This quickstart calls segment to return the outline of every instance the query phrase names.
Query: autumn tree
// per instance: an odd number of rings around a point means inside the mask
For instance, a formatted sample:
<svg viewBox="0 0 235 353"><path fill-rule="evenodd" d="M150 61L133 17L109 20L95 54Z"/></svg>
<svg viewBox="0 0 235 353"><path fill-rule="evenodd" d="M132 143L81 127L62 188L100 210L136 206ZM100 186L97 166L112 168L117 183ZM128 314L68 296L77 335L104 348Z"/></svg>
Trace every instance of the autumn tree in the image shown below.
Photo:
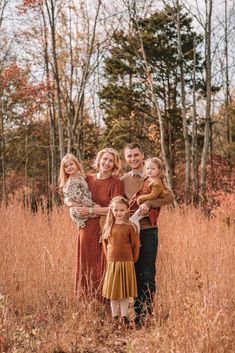
<svg viewBox="0 0 235 353"><path fill-rule="evenodd" d="M8 59L10 55L11 49L11 40L7 36L7 29L5 25L5 14L6 10L9 0L0 0L0 74L4 68L4 67L8 65ZM5 117L3 111L3 101L1 96L0 98L0 108L1 142L1 166L2 192L2 200L5 201L6 199L6 173L5 150Z"/></svg>
<svg viewBox="0 0 235 353"><path fill-rule="evenodd" d="M23 68L14 63L3 69L0 75L1 117L2 115L2 128L4 139L4 150L5 176L10 173L15 172L18 168L19 174L24 175L24 185L29 187L30 181L30 175L29 158L35 158L34 150L29 150L29 142L32 137L30 133L31 125L37 118L41 111L46 100L46 84L42 82L42 83L34 85L29 82L29 68ZM11 150L13 145L15 150Z"/></svg>
<svg viewBox="0 0 235 353"><path fill-rule="evenodd" d="M184 153L180 152L183 146L180 100L178 92L180 79L177 26L172 14L176 12L171 7L167 7L145 18L133 18L133 30L131 34L121 30L114 34L112 45L108 56L105 60L104 73L105 84L100 93L102 106L105 110L105 121L108 127L105 137L110 143L115 143L121 135L121 143L134 139L143 141L145 138L148 145L147 149L152 150L157 147L150 144L148 133L153 125L158 126L158 115L154 108L153 101L149 89L146 72L146 65L141 46L140 33L143 43L143 47L147 62L148 72L152 75L153 85L153 92L158 101L164 123L166 153L172 171L171 178L173 177L176 158L184 157ZM184 56L184 77L187 94L191 89L193 66L193 42L200 43L202 38L195 33L192 27L192 19L182 12L180 20L181 39L182 43L182 52ZM200 59L200 53L196 54L196 70L201 72ZM143 125L146 129L139 132L138 125Z"/></svg>
<svg viewBox="0 0 235 353"><path fill-rule="evenodd" d="M99 121L93 120L93 113L89 105L95 94L94 79L94 73L99 63L100 57L104 49L98 38L97 25L100 16L101 0L95 1L95 10L89 18L89 10L85 2L78 2L71 0L61 1L43 0L39 1L23 1L17 8L23 19L29 12L33 18L27 29L23 28L20 38L22 46L27 50L32 39L35 43L35 50L30 52L30 56L37 58L38 71L44 66L44 74L46 78L48 99L45 113L49 119L51 162L51 181L53 190L57 182L58 164L61 157L67 152L73 152L81 159L86 158L88 149L91 155L90 141L99 136L98 131ZM59 140L59 150L56 146L55 140ZM93 148L93 156L96 149ZM90 129L86 130L88 125Z"/></svg>

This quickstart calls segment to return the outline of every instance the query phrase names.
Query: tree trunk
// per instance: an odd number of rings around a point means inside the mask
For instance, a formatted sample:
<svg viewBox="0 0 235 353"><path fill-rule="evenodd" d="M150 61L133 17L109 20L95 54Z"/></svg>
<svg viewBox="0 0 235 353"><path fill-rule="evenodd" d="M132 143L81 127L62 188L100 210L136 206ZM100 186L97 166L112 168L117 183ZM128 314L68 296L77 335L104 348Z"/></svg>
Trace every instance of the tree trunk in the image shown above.
<svg viewBox="0 0 235 353"><path fill-rule="evenodd" d="M183 126L183 131L185 150L185 170L184 193L184 200L187 204L188 203L190 199L190 145L189 140L187 123L186 114L186 96L185 91L184 68L184 59L182 49L181 39L180 22L180 8L178 0L177 1L177 8L176 23L177 27L178 47L178 55L180 70L181 97L182 104L181 105L182 116Z"/></svg>
<svg viewBox="0 0 235 353"><path fill-rule="evenodd" d="M24 167L25 171L25 185L27 188L28 184L28 166L29 162L28 153L28 128L26 123L25 130L25 169Z"/></svg>
<svg viewBox="0 0 235 353"><path fill-rule="evenodd" d="M225 0L225 27L224 31L225 39L224 41L225 45L224 49L225 55L225 101L225 114L226 134L226 141L229 145L230 141L230 129L229 114L228 110L229 104L229 80L228 53L228 15L227 4L227 0ZM228 152L228 158L230 157Z"/></svg>
<svg viewBox="0 0 235 353"><path fill-rule="evenodd" d="M1 99L1 108L0 112L1 122L1 147L2 153L1 157L2 163L2 202L5 203L6 203L6 179L5 160L5 145L4 126L4 112L3 103L3 99Z"/></svg>
<svg viewBox="0 0 235 353"><path fill-rule="evenodd" d="M192 132L192 182L192 188L193 186L192 195L192 203L195 204L198 202L198 172L197 151L197 122L196 115L197 117L196 108L196 45L194 40L194 44L193 71L193 111Z"/></svg>
<svg viewBox="0 0 235 353"><path fill-rule="evenodd" d="M211 29L212 7L212 0L206 0L206 13L205 36L205 53L206 75L206 113L205 120L204 137L204 141L202 154L201 159L201 165L200 186L200 194L201 202L204 202L206 195L206 165L208 156L209 148L210 137L211 103Z"/></svg>
<svg viewBox="0 0 235 353"><path fill-rule="evenodd" d="M53 108L54 106L54 96L51 85L50 80L49 60L48 47L48 40L46 23L45 14L42 8L42 15L44 27L43 33L44 37L44 58L46 73L47 80L48 108L49 119L50 139L50 153L51 155L49 161L51 165L49 169L50 171L50 176L48 182L50 186L48 191L50 195L51 192L51 197L49 195L49 199L51 198L54 203L55 201L55 189L57 182L56 158L56 134L55 113Z"/></svg>
<svg viewBox="0 0 235 353"><path fill-rule="evenodd" d="M63 116L62 111L61 98L60 81L58 65L56 47L56 31L55 20L56 22L55 15L55 8L53 0L50 0L45 2L50 26L51 36L52 53L53 59L53 71L56 88L56 96L57 100L56 105L56 111L58 115L58 126L59 138L60 154L60 158L62 159L65 153L64 143L63 122Z"/></svg>
<svg viewBox="0 0 235 353"><path fill-rule="evenodd" d="M1 151L2 177L2 202L6 204L7 202L6 181L6 174L5 145L5 129L4 122L5 110L5 105L3 97L1 97L0 117L1 121ZM0 3L0 31L2 26L2 25L5 18L5 11L9 0L1 0ZM1 53L4 57L7 53L3 53L3 48L1 48L2 53ZM3 68L3 64L1 61L1 69Z"/></svg>
<svg viewBox="0 0 235 353"><path fill-rule="evenodd" d="M173 188L171 174L172 176L169 160L167 156L165 142L165 133L164 124L161 112L156 96L154 92L153 80L152 75L148 67L148 65L146 55L144 48L142 37L139 26L138 21L136 21L137 26L139 34L141 48L141 52L143 57L145 68L147 81L149 90L152 98L152 102L157 114L159 123L160 130L161 144L161 151L163 156L164 162L166 169L166 175L168 184L173 194L172 186Z"/></svg>
<svg viewBox="0 0 235 353"><path fill-rule="evenodd" d="M173 143L173 136L172 117L172 113L169 113L172 111L171 98L171 88L169 75L169 71L168 70L167 79L167 106L165 109L166 124L163 125L165 125L167 130L164 134L168 136L167 141L166 151L167 157L169 161L169 171L170 175L169 176L169 180L171 180L172 190L173 188L173 162L174 158L173 153L174 155L173 148L174 150Z"/></svg>

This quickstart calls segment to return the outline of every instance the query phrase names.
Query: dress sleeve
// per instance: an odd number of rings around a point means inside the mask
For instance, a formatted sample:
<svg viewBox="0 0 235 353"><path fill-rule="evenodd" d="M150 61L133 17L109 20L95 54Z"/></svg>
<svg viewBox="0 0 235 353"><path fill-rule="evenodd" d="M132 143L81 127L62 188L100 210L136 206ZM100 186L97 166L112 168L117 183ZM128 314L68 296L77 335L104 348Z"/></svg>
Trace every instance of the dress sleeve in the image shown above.
<svg viewBox="0 0 235 353"><path fill-rule="evenodd" d="M68 185L68 198L72 201L79 205L87 206L88 207L92 207L93 203L91 198L91 194L88 188L87 182L84 178L84 177L78 176L80 177L73 178Z"/></svg>
<svg viewBox="0 0 235 353"><path fill-rule="evenodd" d="M108 243L107 239L104 239L102 242L103 251L106 259L107 259L107 247Z"/></svg>
<svg viewBox="0 0 235 353"><path fill-rule="evenodd" d="M161 195L163 191L163 187L161 182L155 182L150 185L151 192L147 194L141 195L138 197L138 201L140 204L144 202L149 200L153 200L157 198Z"/></svg>
<svg viewBox="0 0 235 353"><path fill-rule="evenodd" d="M80 184L78 180L76 179L68 179L67 183L63 191L64 191L64 196L69 199L74 201L77 202L77 198L76 191L80 188Z"/></svg>
<svg viewBox="0 0 235 353"><path fill-rule="evenodd" d="M111 199L115 197L116 196L124 196L124 186L123 181L117 178L114 178L111 190Z"/></svg>
<svg viewBox="0 0 235 353"><path fill-rule="evenodd" d="M158 208L174 202L174 198L171 192L170 192L165 195L154 200L149 200L145 202L148 207L151 208Z"/></svg>
<svg viewBox="0 0 235 353"><path fill-rule="evenodd" d="M131 241L132 251L133 259L134 263L138 260L140 248L140 239L137 231L135 227L131 225L130 226L130 233Z"/></svg>

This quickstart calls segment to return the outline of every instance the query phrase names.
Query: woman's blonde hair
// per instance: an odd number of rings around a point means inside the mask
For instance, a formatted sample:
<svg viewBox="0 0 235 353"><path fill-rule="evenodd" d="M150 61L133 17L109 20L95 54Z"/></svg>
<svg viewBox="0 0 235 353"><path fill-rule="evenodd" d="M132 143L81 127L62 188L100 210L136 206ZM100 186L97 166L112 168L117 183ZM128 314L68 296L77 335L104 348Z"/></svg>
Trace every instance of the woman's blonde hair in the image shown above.
<svg viewBox="0 0 235 353"><path fill-rule="evenodd" d="M121 196L117 196L112 199L110 204L109 207L108 213L106 217L101 238L102 240L107 239L110 235L112 227L115 222L115 218L113 214L113 209L115 204L117 203L124 204L127 208L128 211L125 217L125 220L128 224L129 222L129 204L128 200Z"/></svg>
<svg viewBox="0 0 235 353"><path fill-rule="evenodd" d="M62 159L61 161L59 175L59 186L62 187L63 187L65 183L69 177L70 176L66 173L65 172L64 167L66 163L70 160L74 161L80 173L83 174L83 169L81 164L77 158L71 153L67 153Z"/></svg>
<svg viewBox="0 0 235 353"><path fill-rule="evenodd" d="M156 157L150 157L152 158L148 158L145 162L145 167L146 169L146 164L149 162L153 163L158 167L159 171L158 177L161 179L164 189L169 189L169 187L166 180L164 170L163 164L161 160L162 159L160 159ZM146 170L145 171L146 173Z"/></svg>
<svg viewBox="0 0 235 353"><path fill-rule="evenodd" d="M100 161L102 157L105 153L110 153L114 158L114 165L112 173L113 176L118 176L119 172L121 168L121 161L118 153L115 149L111 148L106 148L99 151L93 164L93 167L98 171L99 171L100 165Z"/></svg>

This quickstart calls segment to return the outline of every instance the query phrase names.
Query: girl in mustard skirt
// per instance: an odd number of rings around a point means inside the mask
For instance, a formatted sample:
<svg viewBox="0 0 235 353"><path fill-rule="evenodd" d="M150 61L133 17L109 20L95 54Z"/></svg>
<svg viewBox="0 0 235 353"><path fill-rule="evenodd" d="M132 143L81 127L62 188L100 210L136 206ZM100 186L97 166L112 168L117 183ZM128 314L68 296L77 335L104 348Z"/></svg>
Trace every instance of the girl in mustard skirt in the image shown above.
<svg viewBox="0 0 235 353"><path fill-rule="evenodd" d="M121 316L124 323L129 321L127 317L129 304L129 298L137 296L137 288L134 264L138 259L140 244L139 236L135 225L128 220L129 214L129 203L123 196L117 196L111 201L103 230L102 237L104 253L107 260L107 265L102 293L104 297L111 300L111 309L113 318L118 318L120 307Z"/></svg>

